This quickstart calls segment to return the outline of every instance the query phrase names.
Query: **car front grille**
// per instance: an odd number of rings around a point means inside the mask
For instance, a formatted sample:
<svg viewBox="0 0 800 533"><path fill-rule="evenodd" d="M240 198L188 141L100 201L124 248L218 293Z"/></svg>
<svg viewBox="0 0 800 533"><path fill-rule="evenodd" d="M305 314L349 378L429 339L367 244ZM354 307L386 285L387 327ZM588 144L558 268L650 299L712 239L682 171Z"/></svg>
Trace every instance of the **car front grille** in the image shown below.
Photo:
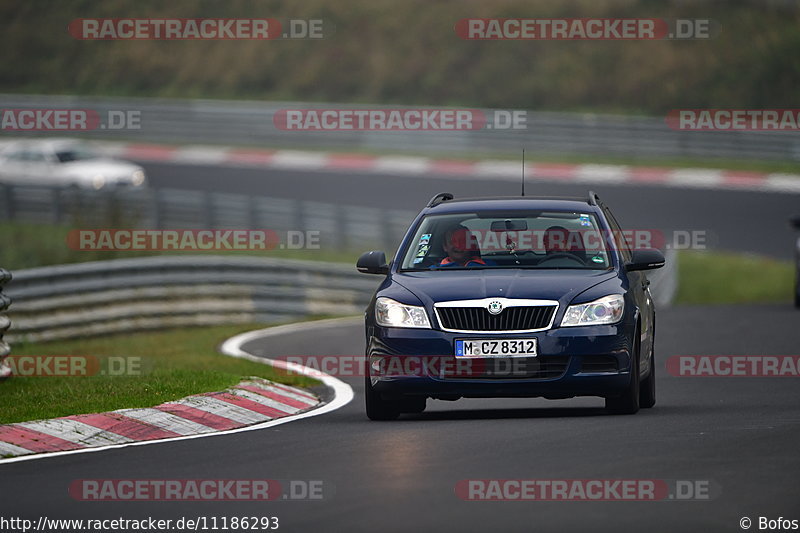
<svg viewBox="0 0 800 533"><path fill-rule="evenodd" d="M570 357L560 356L538 356L540 357L516 358L485 358L469 361L471 365L465 371L456 364L450 373L444 373L441 377L445 379L474 379L497 380L532 379L558 379L564 375L570 363Z"/></svg>
<svg viewBox="0 0 800 533"><path fill-rule="evenodd" d="M523 331L546 329L550 324L557 307L556 305L547 305L545 306L533 306L507 307L498 314L493 316L485 307L437 307L437 312L441 326L446 330L487 332L488 331Z"/></svg>

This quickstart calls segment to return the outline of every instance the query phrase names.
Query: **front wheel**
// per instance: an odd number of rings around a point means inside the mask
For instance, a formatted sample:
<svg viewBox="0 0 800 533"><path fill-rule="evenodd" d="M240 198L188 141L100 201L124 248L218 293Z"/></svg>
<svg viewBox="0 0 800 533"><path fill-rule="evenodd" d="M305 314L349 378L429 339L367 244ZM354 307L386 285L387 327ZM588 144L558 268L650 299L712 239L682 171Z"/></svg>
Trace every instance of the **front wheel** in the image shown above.
<svg viewBox="0 0 800 533"><path fill-rule="evenodd" d="M640 389L639 366L640 340L640 335L637 329L634 346L634 349L631 355L631 381L628 387L620 397L612 398L606 398L605 403L606 409L615 414L633 414L637 413L640 407Z"/></svg>
<svg viewBox="0 0 800 533"><path fill-rule="evenodd" d="M426 397L406 397L401 399L400 404L400 412L403 413L418 414L424 412L426 408L427 401Z"/></svg>
<svg viewBox="0 0 800 533"><path fill-rule="evenodd" d="M641 408L652 408L656 402L656 372L654 354L654 346L650 353L650 372L647 378L644 379L640 385L640 394L639 403Z"/></svg>
<svg viewBox="0 0 800 533"><path fill-rule="evenodd" d="M380 394L374 391L369 376L365 376L365 400L367 417L371 420L378 421L383 421L394 420L398 418L400 413L400 406L397 402L387 401L381 398Z"/></svg>

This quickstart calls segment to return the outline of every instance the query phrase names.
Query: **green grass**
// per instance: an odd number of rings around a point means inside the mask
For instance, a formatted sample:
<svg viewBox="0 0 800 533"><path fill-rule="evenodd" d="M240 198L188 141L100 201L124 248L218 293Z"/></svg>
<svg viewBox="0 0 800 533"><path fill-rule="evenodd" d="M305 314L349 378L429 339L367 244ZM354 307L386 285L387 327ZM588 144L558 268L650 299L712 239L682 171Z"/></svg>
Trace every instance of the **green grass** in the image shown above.
<svg viewBox="0 0 800 533"><path fill-rule="evenodd" d="M83 251L71 249L67 244L67 236L72 227L30 223L4 222L0 225L0 267L11 270L59 264L160 255L228 254L234 254L277 258L325 261L343 263L354 265L361 251L342 251L325 249L313 250L300 250L278 249L263 251L213 251L209 252L197 251L156 252L140 251Z"/></svg>
<svg viewBox="0 0 800 533"><path fill-rule="evenodd" d="M100 357L141 357L141 375L116 376L100 375L81 377L14 377L0 383L0 395L3 407L0 411L0 424L127 408L147 407L178 399L193 394L223 390L237 384L243 377L256 376L284 383L302 386L317 384L316 380L275 370L270 366L219 354L216 349L220 342L240 332L265 326L261 325L244 325L204 328L191 328L150 333L141 333L32 344L14 344L11 356L32 355L87 355Z"/></svg>
<svg viewBox="0 0 800 533"><path fill-rule="evenodd" d="M684 304L733 304L756 303L787 303L792 300L794 292L794 265L787 261L781 261L755 255L715 252L682 252L678 255L679 277L679 287L675 303Z"/></svg>

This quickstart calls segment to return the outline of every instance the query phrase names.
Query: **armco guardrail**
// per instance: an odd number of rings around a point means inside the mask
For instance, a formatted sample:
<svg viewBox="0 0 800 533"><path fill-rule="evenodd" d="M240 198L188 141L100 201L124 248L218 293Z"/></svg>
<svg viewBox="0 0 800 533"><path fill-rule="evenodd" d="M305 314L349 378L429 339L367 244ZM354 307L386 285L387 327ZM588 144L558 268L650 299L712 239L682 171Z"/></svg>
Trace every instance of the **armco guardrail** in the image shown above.
<svg viewBox="0 0 800 533"><path fill-rule="evenodd" d="M783 133L731 131L715 132L678 131L669 128L664 118L577 113L527 112L527 128L517 130L496 128L456 132L383 131L379 132L287 132L274 127L273 118L278 110L320 108L373 109L380 107L337 103L274 102L113 98L2 94L0 98L0 108L92 109L104 117L109 110L140 112L141 129L98 130L81 134L107 139L122 138L152 142L218 144L222 139L226 145L235 144L285 148L303 148L386 151L402 151L418 153L457 154L474 153L508 155L518 155L523 148L532 153L669 157L725 157L800 161L800 139L795 135ZM484 110L491 118L495 110Z"/></svg>
<svg viewBox="0 0 800 533"><path fill-rule="evenodd" d="M393 250L397 247L408 225L417 213L401 210L383 209L239 194L173 189L128 189L122 188L103 190L4 184L0 182L0 219L57 224L68 223L77 227L96 228L101 227L163 229L254 229L301 233L294 244L298 247L306 246L306 232L320 232L313 235L322 249L359 250L374 248Z"/></svg>
<svg viewBox="0 0 800 533"><path fill-rule="evenodd" d="M359 274L353 266L309 261L282 260L256 257L196 256L163 256L71 264L16 271L6 291L14 299L12 340L39 341L169 327L286 321L308 316L357 314L363 311L378 282L376 278Z"/></svg>
<svg viewBox="0 0 800 533"><path fill-rule="evenodd" d="M81 263L16 271L7 291L14 300L12 340L39 341L169 327L284 321L316 315L344 315L362 313L380 279L358 273L353 266L330 263L251 257L206 256L160 256L153 257ZM658 306L668 305L675 291L674 255L665 268L652 274L651 291Z"/></svg>
<svg viewBox="0 0 800 533"><path fill-rule="evenodd" d="M10 320L4 311L11 305L11 299L6 295L2 291L3 286L12 279L11 273L4 269L0 268L0 379L10 376L11 368L4 362L10 351L10 347L3 338L3 334L8 330L11 324Z"/></svg>

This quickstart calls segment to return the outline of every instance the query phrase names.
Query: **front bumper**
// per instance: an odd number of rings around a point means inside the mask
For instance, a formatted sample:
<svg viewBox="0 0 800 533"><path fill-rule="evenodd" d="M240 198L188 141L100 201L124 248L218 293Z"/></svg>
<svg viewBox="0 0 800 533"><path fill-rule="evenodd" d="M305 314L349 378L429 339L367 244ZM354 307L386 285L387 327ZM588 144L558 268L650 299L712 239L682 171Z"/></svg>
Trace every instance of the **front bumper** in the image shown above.
<svg viewBox="0 0 800 533"><path fill-rule="evenodd" d="M557 328L528 334L477 334L451 333L429 329L387 328L369 325L367 342L368 370L373 390L388 398L404 395L417 395L445 399L455 399L459 397L542 397L555 399L582 396L614 397L622 393L630 384L632 328L621 325ZM460 339L504 338L520 339L536 338L538 345L537 358L467 359L454 357L454 340ZM409 372L385 372L386 368L413 370ZM407 365L410 357L424 363Z"/></svg>

